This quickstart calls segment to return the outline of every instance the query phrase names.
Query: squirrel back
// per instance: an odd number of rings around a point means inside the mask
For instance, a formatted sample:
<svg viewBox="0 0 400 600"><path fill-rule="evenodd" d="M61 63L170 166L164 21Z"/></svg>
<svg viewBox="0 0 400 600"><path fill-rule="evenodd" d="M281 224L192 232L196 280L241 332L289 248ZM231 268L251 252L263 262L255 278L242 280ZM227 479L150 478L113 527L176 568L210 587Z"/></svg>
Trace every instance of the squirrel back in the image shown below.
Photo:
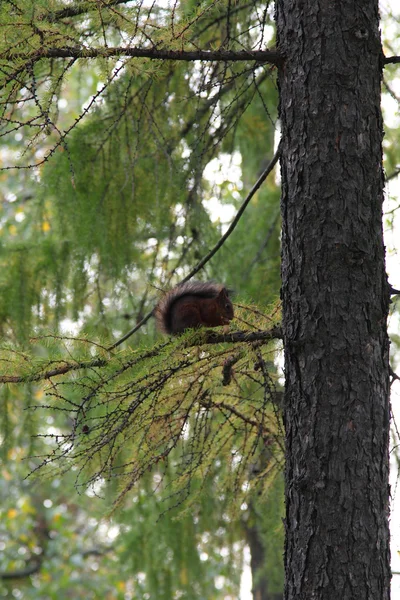
<svg viewBox="0 0 400 600"><path fill-rule="evenodd" d="M194 281L180 284L165 294L156 306L154 313L158 329L165 333L174 334L182 333L185 329L201 326L214 327L227 324L234 318L233 306L229 296L229 291L224 285L211 282L204 283Z"/></svg>

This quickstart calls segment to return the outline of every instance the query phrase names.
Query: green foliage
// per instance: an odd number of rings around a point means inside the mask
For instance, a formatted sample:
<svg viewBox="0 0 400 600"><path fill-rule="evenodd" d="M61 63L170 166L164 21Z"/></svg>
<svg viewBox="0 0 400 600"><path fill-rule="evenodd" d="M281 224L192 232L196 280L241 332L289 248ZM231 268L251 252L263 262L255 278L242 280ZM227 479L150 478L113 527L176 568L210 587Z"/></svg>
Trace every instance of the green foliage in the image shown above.
<svg viewBox="0 0 400 600"><path fill-rule="evenodd" d="M132 35L137 46L151 38L155 46L160 39L171 48L215 47L218 43L238 48L261 37L251 26L252 19L262 18L266 27L270 17L262 6L256 15L236 6L230 13L228 29L223 29L228 3L186 3L165 11L154 6L148 11L120 3L115 7L89 1L76 7L63 4L17 0L10 11L4 5L0 17L4 27L4 62L20 70L18 78L11 76L3 113L11 151L5 155L5 166L37 164L41 169L25 180L35 197L17 205L23 223L14 224L17 213L9 209L5 226L17 238L25 273L12 271L0 290L3 331L11 331L18 342L25 342L33 325L57 327L65 317L84 321L83 330L103 335L121 332L121 321L106 306L116 307L121 314L140 315L150 309L156 293L148 284L165 289L203 256L218 238L219 228L212 224L203 204L207 184L203 178L205 166L225 148L243 152L242 177L252 183L260 153L270 155L272 149L275 91L269 69L258 65L255 71L240 63L208 64L165 63L125 58L119 60L99 58L95 63L55 60L49 65L44 59L26 63L21 54L34 53L43 47L81 46L90 42L93 48L105 43L117 45ZM263 277L277 268L277 251L271 265L263 248L266 232L255 232L245 256L252 284L245 282L241 274L246 230L207 268L209 276L217 276L241 291L246 284L250 297L265 299L266 288L260 289L258 263L264 256ZM25 171L18 171L6 179L10 194L20 198L23 190L17 182ZM271 222L276 223L277 187L273 185L267 201L271 206ZM236 204L237 200L221 187L221 201ZM279 286L267 276L267 290L276 294ZM9 44L18 29L23 33L15 47ZM273 228L274 251L278 243L277 228ZM255 213L251 226L263 223ZM55 304L55 312L47 310L48 303ZM13 150L22 148L19 160Z"/></svg>
<svg viewBox="0 0 400 600"><path fill-rule="evenodd" d="M262 346L269 341L261 338L250 344L246 335L233 352L229 345L215 345L206 332L198 331L161 344L140 350L120 352L111 357L102 349L82 340L45 337L46 352L51 358L43 357L33 362L9 349L2 350L2 362L11 372L8 378L4 367L3 381L15 382L22 381L37 382L51 380L51 385L45 388L47 401L37 407L65 415L65 425L58 432L49 434L50 448L42 463L50 469L48 476L55 476L69 468L77 470L76 487L102 484L106 481L118 480L117 505L147 472L166 468L172 452L179 472L169 491L181 503L190 487L189 503L195 502L192 480L202 481L214 471L214 465L223 462L225 470L218 486L228 496L235 497L235 506L248 488L248 463L260 444L270 446L271 461L279 465L281 460L280 423L274 407L275 388L266 360L270 361L274 349ZM275 320L255 309L245 311L238 309L238 318L256 332L263 320L266 328L271 328ZM259 483L259 478L252 478L251 487ZM268 482L263 471L260 481ZM44 354L41 348L36 354ZM16 376L17 363L20 371Z"/></svg>
<svg viewBox="0 0 400 600"><path fill-rule="evenodd" d="M25 453L21 446L10 451L8 466L3 468L0 488L1 508L0 512L1 518L0 537L3 548L0 561L0 598L20 597L35 600L65 599L69 597L97 599L100 589L103 597L122 600L131 586L132 577L129 569L116 562L117 553L122 551L122 546L117 537L118 525L101 520L101 510L93 505L93 499L87 496L77 496L68 485L68 478L54 479L47 483L42 481L33 485L21 480L22 472L20 461Z"/></svg>
<svg viewBox="0 0 400 600"><path fill-rule="evenodd" d="M264 48L273 43L272 5L257 0L247 3L209 0L161 3L36 0L8 0L0 3L0 107L2 150L0 157L0 329L3 340L0 376L25 378L26 385L3 386L1 393L2 456L5 463L2 486L2 540L8 549L0 570L13 571L30 563L34 545L47 549L39 571L22 581L2 582L4 598L17 589L27 598L172 598L174 593L189 598L237 597L246 527L256 525L265 549L270 592L281 591L282 482L277 472L282 459L279 407L275 401L274 343L205 344L200 331L157 345L152 321L127 342L127 350L110 354L104 348L123 334L154 306L160 292L176 283L214 246L226 227L225 209L237 208L270 159L276 142L277 94L273 67L250 60L234 62L175 62L133 58L108 52L114 46L176 50L236 50ZM256 194L232 236L200 273L202 279L216 278L236 291L237 328L248 330L270 329L273 324L259 308L275 301L279 293L279 185L272 174ZM387 125L385 156L389 176L398 172L396 120ZM48 475L33 486L22 483L26 474L51 457ZM385 53L397 52L393 21L387 14L383 29ZM121 506L106 525L100 520L105 505L94 494L105 495L108 509L119 494ZM384 94L397 104L394 67L385 69ZM97 58L56 57L60 48L98 51ZM47 540L41 539L36 525L46 519L52 533ZM255 476L253 466L267 452L267 461ZM85 556L94 542L105 553ZM42 58L41 51L54 50L54 58ZM217 176L209 176L210 164L217 165ZM82 496L76 497L73 483L78 483ZM394 223L395 206L387 218ZM107 535L115 526L113 543Z"/></svg>
<svg viewBox="0 0 400 600"><path fill-rule="evenodd" d="M38 520L51 527L52 537L41 542L31 533L32 543L41 546L44 557L30 587L26 581L22 588L27 597L54 597L57 586L69 593L71 580L78 598L86 589L87 597L96 597L96 589L134 590L135 598L147 598L148 594L167 599L179 592L190 598L220 598L222 594L237 595L244 542L240 523L245 517L246 509L240 499L247 499L254 488L265 497L282 458L278 416L274 408L274 385L266 370L274 349L259 342L237 344L232 361L232 348L225 345L200 345L204 332L191 332L179 339L146 348L116 353L111 357L99 347L85 341L49 336L36 341L38 359L32 364L25 355L5 348L2 352L3 371L36 382L27 386L27 421L35 422L40 436L33 439L31 466L47 465L46 475L32 488L41 490L38 508L32 511L31 526L36 533ZM124 510L113 512L114 525L122 524L115 542L111 545L93 530L96 518L75 530L73 524L76 511L83 517L88 495L79 500L57 498L57 487L70 484L72 478L83 493L88 484L90 496L106 495L107 505L118 495ZM2 564L3 573L23 569L32 552L28 547L22 552L25 537L12 543L14 525L25 531L29 523L24 522L24 504L17 504L5 480L4 539L8 539L8 560ZM237 313L255 332L260 324L269 329L278 316L269 317L253 307ZM268 468L249 479L252 461L258 446L265 447L269 455ZM16 423L18 411L9 398L10 391L18 401L22 401L14 384L3 401L15 410L7 417ZM22 470L14 450L7 458L14 459L10 469ZM114 568L112 559L115 553L121 556L123 567ZM20 499L30 507L30 493L28 486ZM90 572L100 559L102 567L97 576ZM90 559L92 550L100 549L99 558ZM226 364L231 366L230 381L226 381ZM21 428L21 436L28 435L27 429ZM46 508L49 496L53 505Z"/></svg>
<svg viewBox="0 0 400 600"><path fill-rule="evenodd" d="M182 513L179 507L171 508L165 513L167 505L158 501L153 489L157 484L157 477L145 477L145 483L138 494L133 495L132 502L128 502L122 515L123 522L130 530L123 558L131 566L133 573L142 573L142 585L137 581L137 598L146 598L145 593L167 600L177 593L191 599L218 598L221 593L236 595L239 587L243 544L239 528L232 535L232 523L228 513L221 514L222 498L216 498L211 479L204 482L204 488L197 504L188 512ZM166 478L172 481L175 477L172 468L170 473L166 473ZM164 512L154 527L154 515Z"/></svg>

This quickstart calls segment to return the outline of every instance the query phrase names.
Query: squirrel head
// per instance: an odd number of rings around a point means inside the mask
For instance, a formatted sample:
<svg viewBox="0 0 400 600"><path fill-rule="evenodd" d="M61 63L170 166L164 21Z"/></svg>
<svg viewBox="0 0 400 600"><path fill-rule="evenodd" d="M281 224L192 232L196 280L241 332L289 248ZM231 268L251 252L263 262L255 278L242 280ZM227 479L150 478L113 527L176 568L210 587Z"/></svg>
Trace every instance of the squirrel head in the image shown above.
<svg viewBox="0 0 400 600"><path fill-rule="evenodd" d="M228 324L234 317L234 312L232 303L229 297L229 291L226 287L222 287L218 294L216 298L221 320L225 323L223 324Z"/></svg>

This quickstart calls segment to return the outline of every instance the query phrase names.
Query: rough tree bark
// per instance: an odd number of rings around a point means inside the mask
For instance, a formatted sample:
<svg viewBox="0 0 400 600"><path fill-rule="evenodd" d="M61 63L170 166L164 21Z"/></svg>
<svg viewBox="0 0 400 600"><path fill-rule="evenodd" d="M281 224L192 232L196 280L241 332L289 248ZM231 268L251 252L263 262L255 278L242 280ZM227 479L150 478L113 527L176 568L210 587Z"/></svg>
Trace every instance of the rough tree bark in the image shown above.
<svg viewBox="0 0 400 600"><path fill-rule="evenodd" d="M380 109L381 49L377 0L331 2L308 0L277 0L278 49L285 54L285 63L279 73L280 109L283 142L281 167L283 188L282 199L283 236L282 245L282 286L286 384L285 417L287 452L286 485L286 542L285 547L286 599L378 600L389 599L388 466L389 409L388 337L386 331L389 291L385 273L382 228L382 123Z"/></svg>

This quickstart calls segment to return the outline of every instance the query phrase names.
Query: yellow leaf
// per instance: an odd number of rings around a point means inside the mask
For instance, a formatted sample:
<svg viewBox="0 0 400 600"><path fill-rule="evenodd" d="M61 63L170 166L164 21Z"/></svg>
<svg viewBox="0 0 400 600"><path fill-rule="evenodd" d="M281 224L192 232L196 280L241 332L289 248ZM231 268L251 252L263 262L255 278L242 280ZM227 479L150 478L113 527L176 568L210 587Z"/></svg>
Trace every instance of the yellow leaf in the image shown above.
<svg viewBox="0 0 400 600"><path fill-rule="evenodd" d="M35 511L30 502L28 497L21 497L18 503L19 508L25 513L35 514Z"/></svg>
<svg viewBox="0 0 400 600"><path fill-rule="evenodd" d="M7 454L8 458L13 460L20 459L24 456L24 449L20 447L16 446L14 447L9 449Z"/></svg>
<svg viewBox="0 0 400 600"><path fill-rule="evenodd" d="M3 477L6 481L10 481L12 477L10 473L5 469L3 469L2 472Z"/></svg>
<svg viewBox="0 0 400 600"><path fill-rule="evenodd" d="M188 582L187 571L184 567L180 572L180 581L182 585L187 585Z"/></svg>
<svg viewBox="0 0 400 600"><path fill-rule="evenodd" d="M47 232L50 231L51 227L49 222L48 221L44 221L42 224L42 230L43 232Z"/></svg>
<svg viewBox="0 0 400 600"><path fill-rule="evenodd" d="M16 517L18 513L19 512L15 509L9 509L7 513L8 518L12 519Z"/></svg>

